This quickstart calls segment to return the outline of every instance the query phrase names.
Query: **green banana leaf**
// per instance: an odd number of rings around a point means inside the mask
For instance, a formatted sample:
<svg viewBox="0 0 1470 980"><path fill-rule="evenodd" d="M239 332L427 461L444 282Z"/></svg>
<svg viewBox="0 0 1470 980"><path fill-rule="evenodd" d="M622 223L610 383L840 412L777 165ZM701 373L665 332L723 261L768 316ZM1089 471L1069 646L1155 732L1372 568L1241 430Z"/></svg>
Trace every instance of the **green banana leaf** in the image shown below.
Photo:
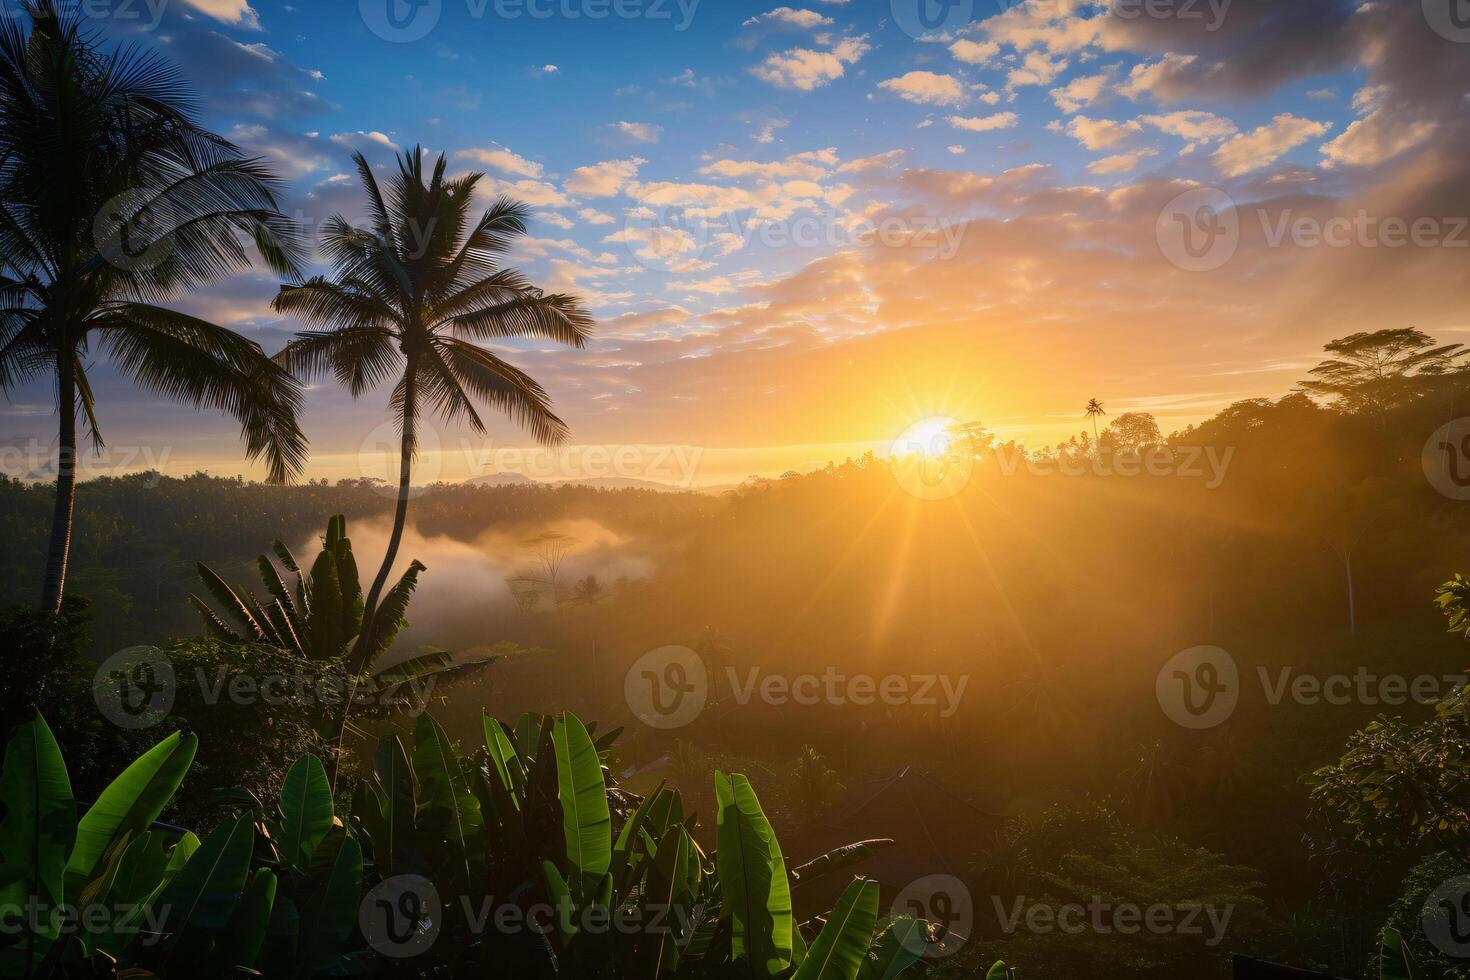
<svg viewBox="0 0 1470 980"><path fill-rule="evenodd" d="M688 834L681 826L666 835L660 843L650 867L643 893L644 923L662 922L660 929L649 936L647 976L655 978L676 972L680 963L682 941L687 938L675 931L694 899L688 890L687 872L689 843Z"/></svg>
<svg viewBox="0 0 1470 980"><path fill-rule="evenodd" d="M893 980L921 959L927 946L925 935L927 930L926 925L910 916L897 916L890 922L873 947L873 955L866 959L859 974L860 980Z"/></svg>
<svg viewBox="0 0 1470 980"><path fill-rule="evenodd" d="M360 846L351 837L345 837L333 864L321 877L320 883L302 911L299 963L300 976L308 977L336 962L344 953L357 922L362 895L363 864Z"/></svg>
<svg viewBox="0 0 1470 980"><path fill-rule="evenodd" d="M794 976L794 980L855 980L866 959L877 921L879 906L879 886L877 882L856 878L845 890Z"/></svg>
<svg viewBox="0 0 1470 980"><path fill-rule="evenodd" d="M193 853L151 904L154 917L172 935L165 964L193 962L227 927L248 878L255 837L253 816L247 815L218 827Z"/></svg>
<svg viewBox="0 0 1470 980"><path fill-rule="evenodd" d="M213 966L209 973L228 977L240 970L249 970L255 967L265 941L277 890L277 878L269 869L258 869L251 877L212 958Z"/></svg>
<svg viewBox="0 0 1470 980"><path fill-rule="evenodd" d="M32 900L47 908L58 908L71 898L64 893L67 856L76 841L77 823L75 803L62 753L44 719L38 717L18 727L7 746L0 781L0 797L6 810L0 822L0 908L27 908ZM30 974L33 964L46 954L59 935L59 924L50 916L44 916L40 929L27 929L22 936L8 931L0 948L0 973L9 976Z"/></svg>
<svg viewBox="0 0 1470 980"><path fill-rule="evenodd" d="M459 759L442 727L426 712L419 716L416 723L413 765L420 791L418 824L422 827L427 820L442 837L444 852L439 856L449 889L469 889L477 879L482 840L482 817L478 803L464 779Z"/></svg>
<svg viewBox="0 0 1470 980"><path fill-rule="evenodd" d="M313 853L332 828L334 816L331 788L324 766L315 755L308 754L295 762L288 771L283 781L279 806L282 818L278 842L284 863L293 871L304 874L310 864Z"/></svg>
<svg viewBox="0 0 1470 980"><path fill-rule="evenodd" d="M1381 934L1380 980L1422 980L1424 974L1398 931L1392 928L1385 928Z"/></svg>
<svg viewBox="0 0 1470 980"><path fill-rule="evenodd" d="M731 920L731 948L733 957L746 961L751 972L763 977L775 976L788 967L792 959L793 931L791 896L784 861L776 837L746 776L716 772L717 826L717 865L723 896L723 915Z"/></svg>
<svg viewBox="0 0 1470 980"><path fill-rule="evenodd" d="M553 736L569 881L578 900L584 902L590 898L594 886L608 871L611 861L612 835L606 785L597 751L585 727L579 719L567 711L556 719Z"/></svg>
<svg viewBox="0 0 1470 980"><path fill-rule="evenodd" d="M67 864L67 878L76 883L86 882L92 877L102 856L115 840L126 834L139 835L147 830L180 787L194 759L198 743L197 735L176 732L160 742L128 766L103 792L82 818L78 826L76 845Z"/></svg>

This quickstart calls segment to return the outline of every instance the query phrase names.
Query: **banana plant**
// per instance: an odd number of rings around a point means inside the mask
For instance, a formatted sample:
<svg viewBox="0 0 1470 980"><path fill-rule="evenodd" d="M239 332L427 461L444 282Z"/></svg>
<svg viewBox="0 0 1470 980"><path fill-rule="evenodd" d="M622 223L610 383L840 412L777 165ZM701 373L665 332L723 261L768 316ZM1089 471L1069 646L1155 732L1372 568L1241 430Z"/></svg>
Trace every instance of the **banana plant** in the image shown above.
<svg viewBox="0 0 1470 980"><path fill-rule="evenodd" d="M0 776L0 916L26 928L0 930L0 978L128 976L222 980L253 972L299 979L339 971L364 952L351 946L364 876L360 846L333 811L322 762L309 755L292 766L284 780L278 813L268 817L256 802L203 838L155 822L182 784L197 752L197 736L172 733L128 766L79 817L63 755L43 718L18 727L8 743Z"/></svg>
<svg viewBox="0 0 1470 980"><path fill-rule="evenodd" d="M442 907L422 913L440 924L439 938L416 969L475 970L529 977L612 977L651 980L674 976L769 977L796 980L893 980L918 962L925 947L928 925L903 916L879 924L877 885L857 878L823 923L797 926L791 912L791 887L847 870L891 840L866 841L840 848L790 871L752 787L744 776L716 774L718 850L706 854L695 838L698 822L677 791L661 784L640 800L614 786L602 763L619 733L599 734L569 712L553 717L526 715L510 725L484 714L483 743L470 758L460 755L436 721L426 713L417 719L411 746L395 735L380 739L371 774L357 786L352 824L365 846L374 879L416 874L432 881ZM477 927L454 906L483 907L486 902L530 915L538 908L554 910L536 929L499 930L483 915Z"/></svg>
<svg viewBox="0 0 1470 980"><path fill-rule="evenodd" d="M404 616L425 565L415 560L379 605L372 630L363 631L364 597L344 515L331 517L320 550L307 573L280 539L270 546L275 560L264 554L257 557L257 570L265 591L260 597L244 586L232 585L203 562L197 564L198 575L214 607L195 593L188 598L200 615L207 634L228 643L254 643L280 648L315 666L347 672L375 696L356 706L359 713L389 716L423 708L411 698L410 685L432 681L438 687L479 675L498 658L460 663L447 651L433 649L380 670L379 666L401 629L407 625ZM276 563L296 580L289 586Z"/></svg>

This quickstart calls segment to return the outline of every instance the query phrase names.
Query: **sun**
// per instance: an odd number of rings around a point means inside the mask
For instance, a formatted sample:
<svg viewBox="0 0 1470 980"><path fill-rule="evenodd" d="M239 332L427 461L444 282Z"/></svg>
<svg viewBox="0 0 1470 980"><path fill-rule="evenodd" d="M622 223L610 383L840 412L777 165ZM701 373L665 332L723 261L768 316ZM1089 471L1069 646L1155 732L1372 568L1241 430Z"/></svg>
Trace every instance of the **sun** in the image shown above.
<svg viewBox="0 0 1470 980"><path fill-rule="evenodd" d="M957 423L954 418L936 416L919 420L911 424L893 444L893 455L898 456L908 456L917 455L929 458L935 458L945 456L950 452L952 440L952 429Z"/></svg>

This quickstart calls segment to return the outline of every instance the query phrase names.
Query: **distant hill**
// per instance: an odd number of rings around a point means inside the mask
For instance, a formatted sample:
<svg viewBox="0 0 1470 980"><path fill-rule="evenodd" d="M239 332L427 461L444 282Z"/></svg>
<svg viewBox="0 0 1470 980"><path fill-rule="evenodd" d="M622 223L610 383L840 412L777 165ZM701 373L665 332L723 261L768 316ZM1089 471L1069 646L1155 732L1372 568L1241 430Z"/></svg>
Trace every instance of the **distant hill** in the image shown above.
<svg viewBox="0 0 1470 980"><path fill-rule="evenodd" d="M474 477L464 481L466 485L491 486L532 485L550 487L566 485L602 489L637 489L676 493L681 492L718 492L724 488L691 488L628 477L592 477L563 480L537 480L516 472L500 472Z"/></svg>

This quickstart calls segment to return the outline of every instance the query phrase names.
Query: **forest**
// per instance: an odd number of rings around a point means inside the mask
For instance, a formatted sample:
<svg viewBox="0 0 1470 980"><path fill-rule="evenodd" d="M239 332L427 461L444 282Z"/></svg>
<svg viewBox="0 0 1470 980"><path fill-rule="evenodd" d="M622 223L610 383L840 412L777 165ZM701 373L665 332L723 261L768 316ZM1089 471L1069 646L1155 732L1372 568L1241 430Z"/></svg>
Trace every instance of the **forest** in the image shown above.
<svg viewBox="0 0 1470 980"><path fill-rule="evenodd" d="M542 287L508 263L537 214L482 172L450 172L447 153L397 147L389 167L356 150L340 179L366 216L296 227L273 165L204 125L190 82L153 50L112 46L68 5L32 0L0 23L0 391L47 391L48 464L0 474L0 725L0 976L18 978L457 977L784 980L1316 977L1389 980L1470 978L1470 523L1470 349L1409 325L1342 333L1292 383L1165 433L1158 417L1104 391L1076 392L1075 434L1048 445L997 417L920 422L891 448L721 489L424 478L422 439L437 424L485 437L504 419L540 447L565 447L573 435L548 386L515 364L586 348L598 338L593 299ZM264 480L208 472L89 474L122 386L143 392L157 418L199 409L239 423L239 454ZM314 477L306 405L326 388L390 419L397 480ZM272 279L268 308L293 330L279 348L177 307L183 298L246 272Z"/></svg>

